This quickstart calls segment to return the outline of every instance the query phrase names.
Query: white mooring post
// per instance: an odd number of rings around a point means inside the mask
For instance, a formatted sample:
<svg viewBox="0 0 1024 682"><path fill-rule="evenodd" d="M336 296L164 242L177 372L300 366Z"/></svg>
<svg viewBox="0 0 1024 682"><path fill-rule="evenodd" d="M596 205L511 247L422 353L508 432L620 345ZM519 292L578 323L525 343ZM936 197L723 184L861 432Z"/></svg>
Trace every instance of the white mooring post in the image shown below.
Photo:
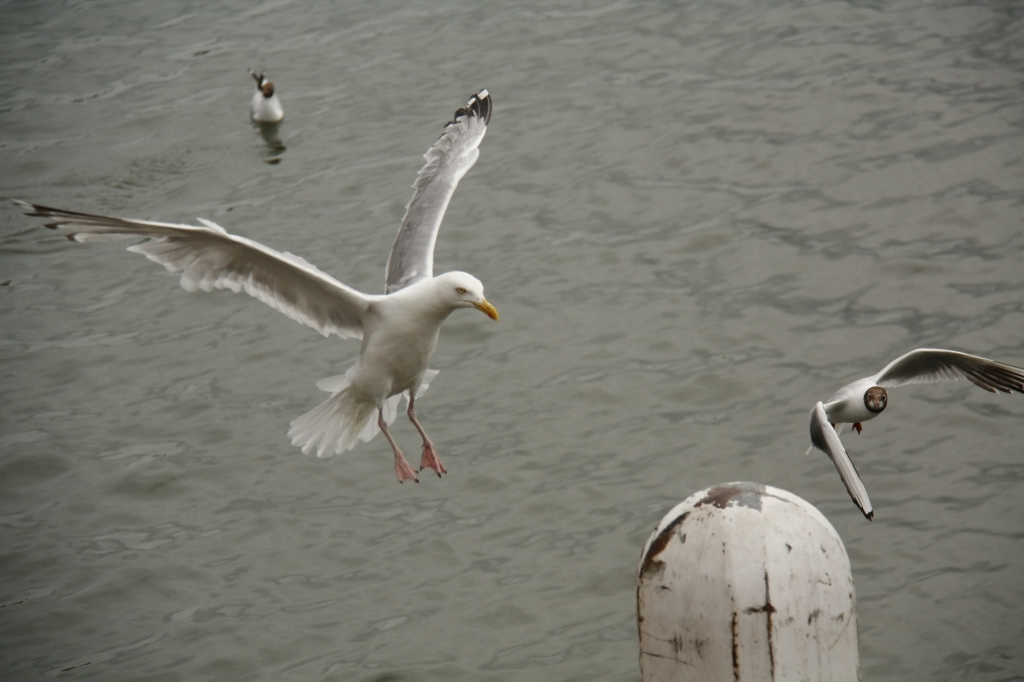
<svg viewBox="0 0 1024 682"><path fill-rule="evenodd" d="M815 507L787 491L754 483L742 482L719 485L696 493L672 509L658 524L642 552L637 581L637 600L642 682L858 681L859 659L854 586L848 557L838 533Z"/></svg>

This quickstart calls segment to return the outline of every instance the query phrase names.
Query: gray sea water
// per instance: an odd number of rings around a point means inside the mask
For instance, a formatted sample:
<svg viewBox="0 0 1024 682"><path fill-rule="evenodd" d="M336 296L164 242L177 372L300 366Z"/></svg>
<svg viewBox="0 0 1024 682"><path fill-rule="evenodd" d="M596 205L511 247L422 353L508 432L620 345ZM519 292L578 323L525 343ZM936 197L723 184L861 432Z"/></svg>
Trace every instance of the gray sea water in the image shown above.
<svg viewBox="0 0 1024 682"><path fill-rule="evenodd" d="M381 292L387 255L424 154L455 109L482 86L492 93L495 111L477 163L454 195L437 245L436 268L474 272L503 316L497 324L474 312L458 312L447 322L432 366L442 371L417 408L451 474L398 486L383 438L328 460L303 455L287 441L288 422L326 397L313 384L351 364L359 343L325 338L243 295L185 293L171 274L116 244L72 244L7 203L0 211L0 674L3 680L638 680L634 574L644 541L662 514L695 490L726 481L751 480L787 489L821 508L847 544L857 589L863 678L873 680L1024 680L1024 396L990 395L965 382L897 389L883 418L844 438L876 506L874 523L861 517L824 454L804 457L812 403L916 347L948 347L1024 366L1024 6L1014 2L812 1L340 2L4 1L0 3L0 195L69 209L175 222L208 218L239 234L300 255L361 291ZM250 68L268 70L287 117L275 133L249 123ZM415 461L419 437L403 418L393 432Z"/></svg>

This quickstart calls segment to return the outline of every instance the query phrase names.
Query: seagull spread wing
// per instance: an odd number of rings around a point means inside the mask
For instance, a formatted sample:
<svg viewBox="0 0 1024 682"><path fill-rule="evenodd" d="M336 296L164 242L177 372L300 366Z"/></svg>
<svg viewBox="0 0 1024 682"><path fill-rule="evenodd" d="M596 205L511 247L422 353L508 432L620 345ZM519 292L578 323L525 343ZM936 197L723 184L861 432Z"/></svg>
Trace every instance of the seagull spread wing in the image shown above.
<svg viewBox="0 0 1024 682"><path fill-rule="evenodd" d="M810 426L810 436L813 445L827 454L836 467L844 484L854 502L870 521L873 517L873 509L865 488L853 463L849 457L837 433L829 422L822 403L818 402L811 411Z"/></svg>
<svg viewBox="0 0 1024 682"><path fill-rule="evenodd" d="M281 253L248 239L230 234L214 223L201 219L202 226L181 225L110 217L61 210L18 201L19 205L32 211L27 214L53 219L46 226L52 228L70 228L69 239L80 242L131 237L150 237L149 241L129 247L129 251L142 254L173 272L182 272L181 284L187 291L221 289L229 289L236 293L242 290L295 320L312 327L325 336L334 333L343 338L362 338L362 318L373 298L344 285L301 258L287 252Z"/></svg>
<svg viewBox="0 0 1024 682"><path fill-rule="evenodd" d="M490 96L485 89L469 99L467 106L456 111L454 119L445 126L445 132L424 156L427 162L420 171L413 187L415 191L406 208L406 213L389 258L386 277L386 293L392 293L413 283L433 276L433 252L438 231L446 209L459 181L475 163L479 155L479 146L485 134L492 107Z"/></svg>
<svg viewBox="0 0 1024 682"><path fill-rule="evenodd" d="M964 377L989 392L1003 391L1008 393L1014 391L1024 393L1024 369L986 359L981 357L949 350L935 349L916 349L889 363L874 379L876 385L887 388L917 383L929 383L955 380Z"/></svg>

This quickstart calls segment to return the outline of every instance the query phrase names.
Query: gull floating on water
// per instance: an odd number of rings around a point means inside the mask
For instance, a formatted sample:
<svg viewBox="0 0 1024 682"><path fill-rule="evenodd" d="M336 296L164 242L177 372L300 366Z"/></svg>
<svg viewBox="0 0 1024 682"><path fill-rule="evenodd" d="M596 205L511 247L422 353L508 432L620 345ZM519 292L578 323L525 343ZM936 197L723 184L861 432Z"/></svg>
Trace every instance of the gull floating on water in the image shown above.
<svg viewBox="0 0 1024 682"><path fill-rule="evenodd" d="M863 422L876 418L886 409L888 398L886 389L910 384L939 382L966 378L976 385L990 392L1024 392L1024 369L976 356L950 350L921 348L914 350L894 360L875 375L860 379L843 387L825 403L817 402L810 414L810 434L812 445L807 454L816 447L826 453L836 466L841 478L854 502L870 521L873 517L873 509L863 484L839 437L844 423L852 423L852 428L860 434Z"/></svg>
<svg viewBox="0 0 1024 682"><path fill-rule="evenodd" d="M251 102L250 110L252 119L257 122L264 123L276 123L282 121L284 116L283 107L275 92L273 83L265 78L264 71L257 74L250 69L249 73L257 84Z"/></svg>
<svg viewBox="0 0 1024 682"><path fill-rule="evenodd" d="M433 276L433 250L442 218L458 182L476 162L491 112L491 98L483 89L458 110L436 143L425 153L426 162L413 185L414 191L387 263L385 295L362 294L326 274L302 258L232 234L206 219L198 226L123 219L55 209L19 201L32 215L53 219L46 227L74 229L66 236L76 242L136 236L151 238L128 249L181 274L181 286L189 291L220 289L243 291L324 335L363 339L360 357L344 374L317 382L320 388L333 394L328 400L291 423L291 442L307 453L315 449L319 458L346 451L382 431L393 449L395 469L399 482L418 479L388 430L403 394L408 400L407 414L423 440L421 468L432 468L439 476L446 471L415 414L414 405L437 372L426 368L435 349L441 324L457 308L475 308L497 321L499 312L485 299L481 281L462 271Z"/></svg>

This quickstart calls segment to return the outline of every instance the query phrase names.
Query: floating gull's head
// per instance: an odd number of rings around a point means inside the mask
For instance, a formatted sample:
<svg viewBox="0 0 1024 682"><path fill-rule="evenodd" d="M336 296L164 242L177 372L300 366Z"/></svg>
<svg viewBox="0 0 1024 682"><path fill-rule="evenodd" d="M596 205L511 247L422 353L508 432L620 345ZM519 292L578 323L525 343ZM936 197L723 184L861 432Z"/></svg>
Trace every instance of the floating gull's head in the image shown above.
<svg viewBox="0 0 1024 682"><path fill-rule="evenodd" d="M887 407L887 393L885 389L878 386L873 386L866 391L864 395L864 402L867 409L874 414L879 414Z"/></svg>
<svg viewBox="0 0 1024 682"><path fill-rule="evenodd" d="M484 296L482 283L475 277L466 273L457 271L446 273L434 279L441 288L441 295L455 308L476 308L494 320L499 320L498 310L488 302Z"/></svg>
<svg viewBox="0 0 1024 682"><path fill-rule="evenodd" d="M260 89L262 93L265 98L271 98L274 94L274 87L271 81L265 81L261 84Z"/></svg>

